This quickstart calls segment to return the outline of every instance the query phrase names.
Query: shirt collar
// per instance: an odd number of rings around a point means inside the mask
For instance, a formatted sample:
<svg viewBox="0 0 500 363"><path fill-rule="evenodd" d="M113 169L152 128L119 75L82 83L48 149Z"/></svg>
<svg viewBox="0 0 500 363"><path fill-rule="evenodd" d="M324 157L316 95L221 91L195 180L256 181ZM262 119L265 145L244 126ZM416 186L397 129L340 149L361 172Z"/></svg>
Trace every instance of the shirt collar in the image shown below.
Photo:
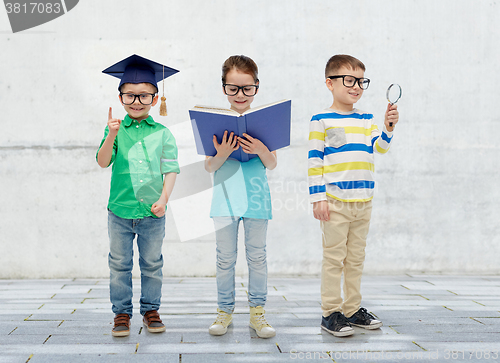
<svg viewBox="0 0 500 363"><path fill-rule="evenodd" d="M127 127L128 127L136 120L131 119L129 115L127 114L124 119L123 122L123 124ZM151 126L152 126L156 123L155 122L152 117L152 116L149 115L146 119L140 121L143 121L147 123Z"/></svg>

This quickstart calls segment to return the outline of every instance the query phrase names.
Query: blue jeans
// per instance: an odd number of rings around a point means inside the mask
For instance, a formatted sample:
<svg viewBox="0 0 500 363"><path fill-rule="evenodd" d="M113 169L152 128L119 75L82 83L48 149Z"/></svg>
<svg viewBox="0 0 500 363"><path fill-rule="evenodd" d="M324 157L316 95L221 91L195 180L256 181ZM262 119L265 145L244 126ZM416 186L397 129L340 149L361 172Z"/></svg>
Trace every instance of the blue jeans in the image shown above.
<svg viewBox="0 0 500 363"><path fill-rule="evenodd" d="M112 305L112 311L116 314L127 313L131 318L133 310L132 299L133 295L132 284L133 252L133 241L136 235L139 254L139 264L141 272L141 287L140 312L143 316L147 311L159 309L161 298L163 257L162 252L162 245L165 234L165 217L158 218L148 217L141 219L123 219L108 211L108 232L110 243L110 252L108 258L108 262L110 270L110 298Z"/></svg>
<svg viewBox="0 0 500 363"><path fill-rule="evenodd" d="M250 307L264 306L267 298L267 276L266 245L266 238L268 219L258 219L234 217L213 217L216 231L217 253L217 264L216 277L218 293L218 308L228 313L232 313L235 305L235 267L237 256L237 241L239 223L242 219L245 232L245 244L249 275L248 292L248 299Z"/></svg>

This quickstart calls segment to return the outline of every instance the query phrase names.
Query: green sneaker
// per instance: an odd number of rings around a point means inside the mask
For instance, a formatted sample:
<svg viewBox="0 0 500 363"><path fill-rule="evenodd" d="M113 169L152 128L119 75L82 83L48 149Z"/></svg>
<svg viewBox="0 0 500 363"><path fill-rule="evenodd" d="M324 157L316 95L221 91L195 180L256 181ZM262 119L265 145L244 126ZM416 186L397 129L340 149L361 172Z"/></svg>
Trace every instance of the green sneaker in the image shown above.
<svg viewBox="0 0 500 363"><path fill-rule="evenodd" d="M217 317L215 321L209 328L209 333L212 335L218 336L223 335L227 332L227 328L232 322L232 314L229 314L219 309L217 309L218 313Z"/></svg>
<svg viewBox="0 0 500 363"><path fill-rule="evenodd" d="M275 330L266 320L264 314L265 312L262 306L255 307L250 307L250 327L254 329L259 337L264 338L268 338L273 337L277 334Z"/></svg>

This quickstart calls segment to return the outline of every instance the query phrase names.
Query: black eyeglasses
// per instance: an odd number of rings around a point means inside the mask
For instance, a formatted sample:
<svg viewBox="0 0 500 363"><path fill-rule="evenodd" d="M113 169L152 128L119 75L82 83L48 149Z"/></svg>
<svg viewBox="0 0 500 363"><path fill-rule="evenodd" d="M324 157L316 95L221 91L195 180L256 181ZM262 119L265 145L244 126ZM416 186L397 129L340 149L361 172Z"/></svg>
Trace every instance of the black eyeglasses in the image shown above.
<svg viewBox="0 0 500 363"><path fill-rule="evenodd" d="M243 94L248 97L254 96L257 92L257 89L260 87L257 85L250 85L240 86L229 84L223 84L224 93L229 96L233 96L237 95L240 90L242 90Z"/></svg>
<svg viewBox="0 0 500 363"><path fill-rule="evenodd" d="M370 84L370 80L367 78L359 78L349 75L339 75L335 76L330 76L326 78L333 79L342 78L343 80L343 84L345 87L352 88L357 83L362 90L366 90Z"/></svg>
<svg viewBox="0 0 500 363"><path fill-rule="evenodd" d="M138 94L126 93L120 93L120 98L124 105L130 105L134 103L137 98L138 98L140 103L143 105L149 105L153 102L155 94L147 93Z"/></svg>

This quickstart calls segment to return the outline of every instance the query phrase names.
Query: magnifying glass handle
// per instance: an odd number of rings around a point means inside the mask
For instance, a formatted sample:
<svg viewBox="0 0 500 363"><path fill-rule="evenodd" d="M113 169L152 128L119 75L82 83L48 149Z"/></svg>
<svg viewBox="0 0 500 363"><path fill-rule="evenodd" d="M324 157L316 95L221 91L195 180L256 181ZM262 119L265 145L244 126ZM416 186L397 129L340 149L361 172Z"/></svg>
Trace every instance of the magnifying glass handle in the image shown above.
<svg viewBox="0 0 500 363"><path fill-rule="evenodd" d="M389 122L389 126L392 127L393 127L393 122ZM392 106L394 103L391 102L390 105Z"/></svg>

